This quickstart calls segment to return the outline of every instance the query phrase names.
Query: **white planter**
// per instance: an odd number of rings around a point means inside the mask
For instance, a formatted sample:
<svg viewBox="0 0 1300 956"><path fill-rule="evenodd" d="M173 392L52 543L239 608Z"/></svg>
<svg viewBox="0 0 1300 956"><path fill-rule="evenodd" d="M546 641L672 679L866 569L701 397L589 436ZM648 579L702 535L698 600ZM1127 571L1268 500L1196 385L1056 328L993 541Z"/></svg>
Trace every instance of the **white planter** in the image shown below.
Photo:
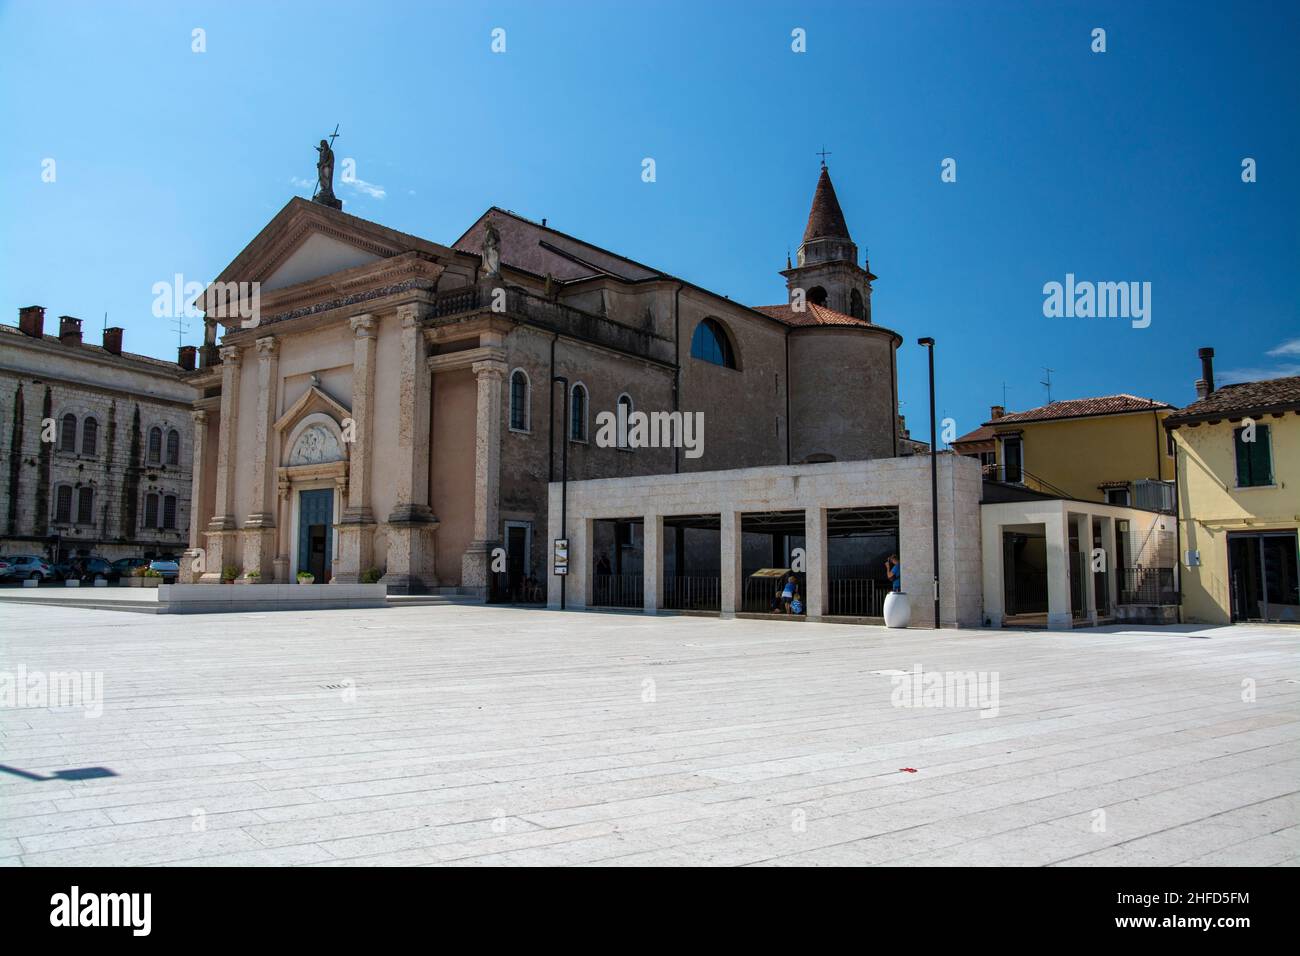
<svg viewBox="0 0 1300 956"><path fill-rule="evenodd" d="M883 609L883 614L886 626L890 628L906 628L910 623L911 614L910 603L906 592L897 592L891 591L885 598Z"/></svg>
<svg viewBox="0 0 1300 956"><path fill-rule="evenodd" d="M39 586L41 580L28 578L23 580L22 585L25 588L34 588Z"/></svg>
<svg viewBox="0 0 1300 956"><path fill-rule="evenodd" d="M101 577L97 577L94 581L94 587L107 587L109 583L106 578Z"/></svg>
<svg viewBox="0 0 1300 956"><path fill-rule="evenodd" d="M64 582L66 587L72 587L70 588L80 587L80 580L76 579L69 579Z"/></svg>
<svg viewBox="0 0 1300 956"><path fill-rule="evenodd" d="M313 585L315 582L312 576L306 577L301 577L296 580L299 585Z"/></svg>

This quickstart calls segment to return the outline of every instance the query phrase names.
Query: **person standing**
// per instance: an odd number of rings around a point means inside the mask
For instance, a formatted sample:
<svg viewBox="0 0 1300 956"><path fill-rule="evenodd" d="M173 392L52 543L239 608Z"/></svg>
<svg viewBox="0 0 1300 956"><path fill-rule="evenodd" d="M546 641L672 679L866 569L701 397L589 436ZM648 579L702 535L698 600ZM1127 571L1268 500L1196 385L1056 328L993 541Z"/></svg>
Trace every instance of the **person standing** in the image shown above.
<svg viewBox="0 0 1300 956"><path fill-rule="evenodd" d="M891 554L885 563L886 573L890 583L891 590L898 593L901 589L901 564L896 554Z"/></svg>

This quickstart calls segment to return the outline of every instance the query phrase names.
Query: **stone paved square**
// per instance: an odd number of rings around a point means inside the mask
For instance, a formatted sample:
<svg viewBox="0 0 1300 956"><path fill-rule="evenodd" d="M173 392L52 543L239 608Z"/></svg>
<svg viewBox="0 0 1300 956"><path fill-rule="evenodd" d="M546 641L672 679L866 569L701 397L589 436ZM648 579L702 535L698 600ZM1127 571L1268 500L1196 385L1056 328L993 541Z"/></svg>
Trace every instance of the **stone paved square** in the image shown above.
<svg viewBox="0 0 1300 956"><path fill-rule="evenodd" d="M35 706L0 708L0 861L10 865L1044 865L1294 865L1300 858L1300 694L1296 628L1258 626L1100 629L1071 632L934 631L772 621L557 612L466 606L178 616L0 604L0 670L36 679L60 671L103 673L102 714ZM894 677L919 665L925 673L974 673L996 694L996 716L982 716L979 706L898 707Z"/></svg>

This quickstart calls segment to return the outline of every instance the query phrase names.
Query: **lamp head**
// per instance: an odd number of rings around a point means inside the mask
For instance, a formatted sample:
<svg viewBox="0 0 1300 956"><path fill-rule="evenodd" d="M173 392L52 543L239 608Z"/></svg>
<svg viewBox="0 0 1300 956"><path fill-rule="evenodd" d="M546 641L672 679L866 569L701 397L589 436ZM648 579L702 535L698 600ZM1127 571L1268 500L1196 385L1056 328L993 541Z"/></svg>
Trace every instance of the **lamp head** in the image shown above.
<svg viewBox="0 0 1300 956"><path fill-rule="evenodd" d="M935 341L933 337L927 337L922 337L918 339L918 344L927 347L932 347L935 345Z"/></svg>

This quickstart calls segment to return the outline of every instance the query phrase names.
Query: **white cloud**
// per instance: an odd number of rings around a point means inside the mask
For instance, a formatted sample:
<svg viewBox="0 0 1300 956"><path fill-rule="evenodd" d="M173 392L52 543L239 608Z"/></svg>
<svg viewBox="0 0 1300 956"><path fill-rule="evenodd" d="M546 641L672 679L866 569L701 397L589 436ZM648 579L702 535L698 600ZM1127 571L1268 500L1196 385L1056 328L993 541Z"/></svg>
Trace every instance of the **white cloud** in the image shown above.
<svg viewBox="0 0 1300 956"><path fill-rule="evenodd" d="M1284 342L1267 352L1270 357L1287 356L1300 356L1300 337Z"/></svg>
<svg viewBox="0 0 1300 956"><path fill-rule="evenodd" d="M1283 364L1275 367L1250 367L1225 370L1216 374L1216 378L1224 384L1231 384L1254 381L1258 381L1300 375L1300 364Z"/></svg>
<svg viewBox="0 0 1300 956"><path fill-rule="evenodd" d="M343 185L349 186L358 191L372 198L381 200L385 199L387 194L385 188L379 185L370 183L358 178L342 181Z"/></svg>

